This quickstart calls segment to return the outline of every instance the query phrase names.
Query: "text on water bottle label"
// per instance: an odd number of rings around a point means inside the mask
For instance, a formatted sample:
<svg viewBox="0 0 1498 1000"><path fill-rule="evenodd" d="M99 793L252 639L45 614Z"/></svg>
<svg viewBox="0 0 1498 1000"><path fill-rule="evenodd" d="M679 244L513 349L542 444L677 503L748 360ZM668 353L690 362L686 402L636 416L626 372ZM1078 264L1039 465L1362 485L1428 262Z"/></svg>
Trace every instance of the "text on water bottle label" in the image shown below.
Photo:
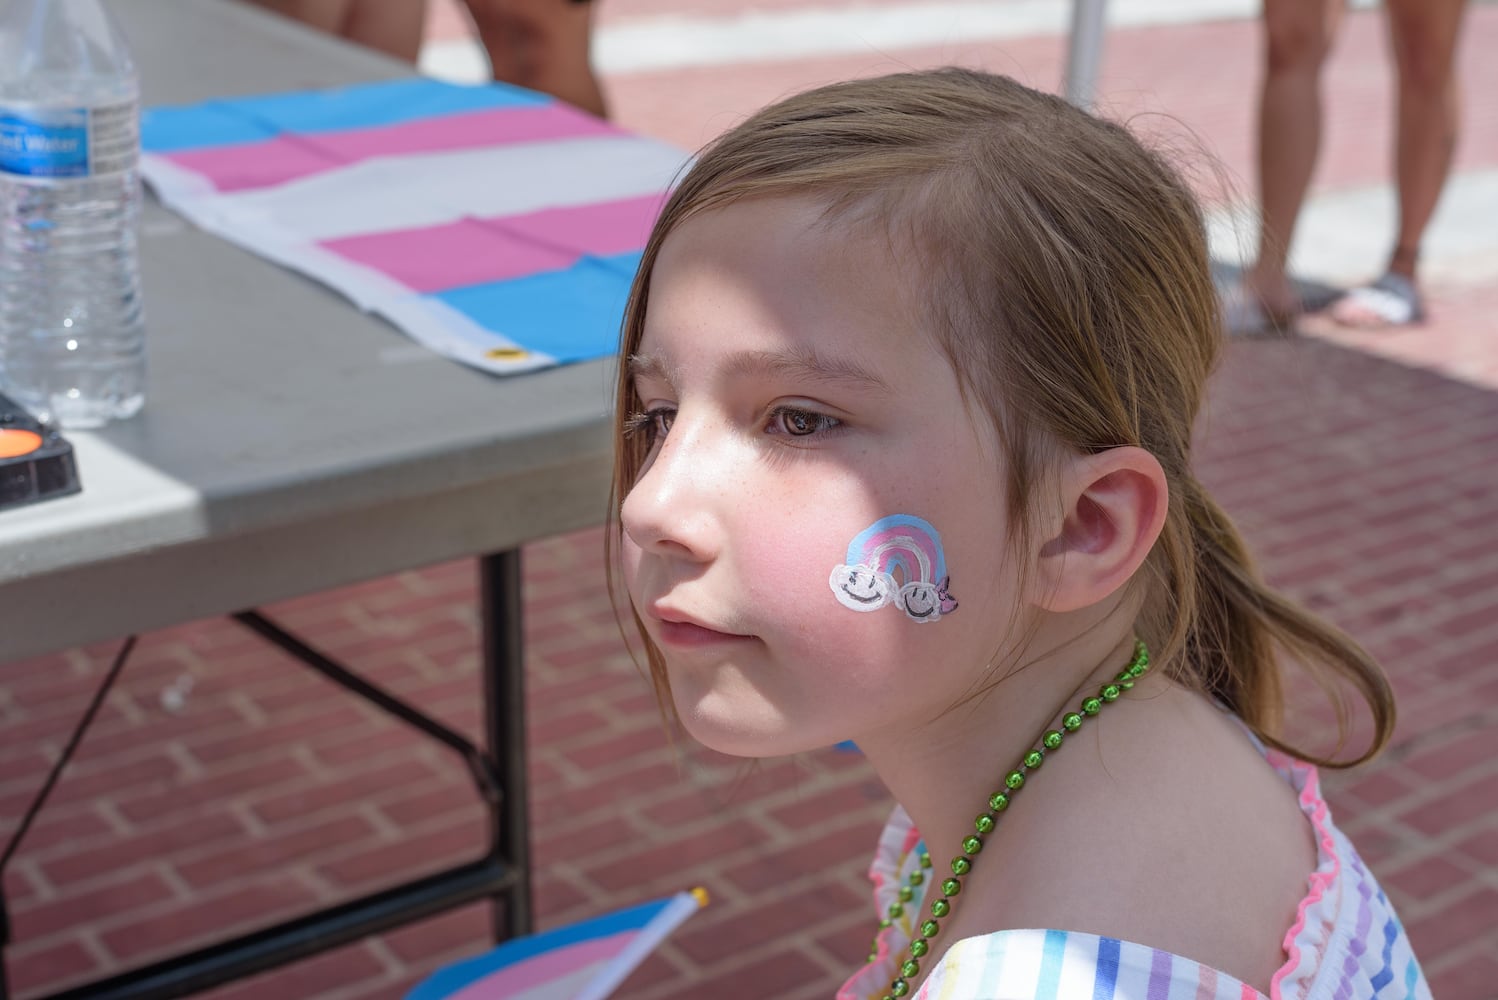
<svg viewBox="0 0 1498 1000"><path fill-rule="evenodd" d="M74 178L115 174L134 168L137 159L138 109L134 100L93 108L0 108L0 172L39 178Z"/></svg>

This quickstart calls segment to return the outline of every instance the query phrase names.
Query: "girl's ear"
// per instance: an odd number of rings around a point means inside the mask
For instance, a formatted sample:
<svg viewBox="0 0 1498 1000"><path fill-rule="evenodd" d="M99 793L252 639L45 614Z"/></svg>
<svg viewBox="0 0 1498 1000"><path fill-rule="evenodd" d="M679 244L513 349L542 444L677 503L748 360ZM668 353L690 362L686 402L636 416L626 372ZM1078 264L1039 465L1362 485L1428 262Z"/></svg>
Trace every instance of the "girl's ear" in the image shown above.
<svg viewBox="0 0 1498 1000"><path fill-rule="evenodd" d="M1059 533L1041 545L1039 563L1039 606L1053 612L1075 611L1101 602L1124 586L1144 562L1164 525L1168 502L1168 489L1163 469L1156 458L1142 448L1126 446L1078 458L1063 470L1060 483L1064 514Z"/></svg>

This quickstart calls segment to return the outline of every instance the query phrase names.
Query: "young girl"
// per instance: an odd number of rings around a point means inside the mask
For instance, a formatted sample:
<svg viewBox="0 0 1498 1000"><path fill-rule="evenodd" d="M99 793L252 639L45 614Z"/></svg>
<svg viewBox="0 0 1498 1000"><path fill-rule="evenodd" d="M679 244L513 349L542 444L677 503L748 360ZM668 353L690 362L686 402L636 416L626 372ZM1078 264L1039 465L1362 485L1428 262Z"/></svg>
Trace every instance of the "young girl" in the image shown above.
<svg viewBox="0 0 1498 1000"><path fill-rule="evenodd" d="M1189 470L1192 421L1221 340L1201 215L1179 178L1122 129L1001 77L952 69L844 83L793 97L752 117L704 151L670 198L651 236L626 317L620 381L615 545L657 689L693 737L721 752L758 758L855 739L899 802L872 867L880 920L869 960L838 997L1426 997L1430 993L1390 904L1329 815L1308 758L1279 733L1281 651L1327 682L1351 683L1372 709L1375 753L1393 728L1392 694L1377 667L1351 641L1261 584L1234 528Z"/></svg>

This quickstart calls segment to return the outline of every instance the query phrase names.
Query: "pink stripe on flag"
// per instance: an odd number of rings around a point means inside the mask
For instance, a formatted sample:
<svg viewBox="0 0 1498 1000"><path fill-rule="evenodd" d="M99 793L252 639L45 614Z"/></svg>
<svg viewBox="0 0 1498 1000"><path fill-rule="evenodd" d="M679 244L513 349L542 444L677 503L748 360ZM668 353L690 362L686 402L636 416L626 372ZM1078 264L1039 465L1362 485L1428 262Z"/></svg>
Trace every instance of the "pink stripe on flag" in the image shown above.
<svg viewBox="0 0 1498 1000"><path fill-rule="evenodd" d="M642 197L547 210L516 216L486 218L484 222L499 229L584 254L611 255L640 250L644 247L651 228L664 202L666 193L659 193Z"/></svg>
<svg viewBox="0 0 1498 1000"><path fill-rule="evenodd" d="M624 134L618 129L599 119L559 102L536 106L512 107L430 117L394 125L306 134L298 138L338 160L353 162L380 156L457 150L604 134Z"/></svg>
<svg viewBox="0 0 1498 1000"><path fill-rule="evenodd" d="M566 975L570 975L587 966L600 964L618 955L640 931L632 929L607 936L588 940L543 953L490 974L450 994L446 1000L503 1000Z"/></svg>
<svg viewBox="0 0 1498 1000"><path fill-rule="evenodd" d="M209 147L167 154L172 163L205 177L218 191L228 192L272 186L378 156L447 151L604 134L627 134L603 121L559 102L546 105L495 109L421 119L399 124L334 132L286 134L261 142Z"/></svg>
<svg viewBox="0 0 1498 1000"><path fill-rule="evenodd" d="M469 218L451 224L370 234L323 242L321 247L381 273L418 292L429 293L567 268L575 264L580 255L521 238Z"/></svg>
<svg viewBox="0 0 1498 1000"><path fill-rule="evenodd" d="M180 168L199 174L221 192L228 192L266 187L338 167L343 164L325 152L310 147L300 139L283 136L259 142L208 147L166 154L165 158Z"/></svg>

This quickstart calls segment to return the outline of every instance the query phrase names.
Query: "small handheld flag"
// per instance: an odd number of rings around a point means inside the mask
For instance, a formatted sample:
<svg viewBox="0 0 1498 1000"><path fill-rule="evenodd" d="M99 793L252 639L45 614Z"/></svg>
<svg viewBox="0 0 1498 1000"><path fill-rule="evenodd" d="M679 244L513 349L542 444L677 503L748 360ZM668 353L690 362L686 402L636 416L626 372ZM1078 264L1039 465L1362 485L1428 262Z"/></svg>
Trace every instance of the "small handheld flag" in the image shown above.
<svg viewBox="0 0 1498 1000"><path fill-rule="evenodd" d="M486 953L439 970L408 993L405 1000L605 1000L671 932L707 902L707 892L700 888L556 929L507 941Z"/></svg>

